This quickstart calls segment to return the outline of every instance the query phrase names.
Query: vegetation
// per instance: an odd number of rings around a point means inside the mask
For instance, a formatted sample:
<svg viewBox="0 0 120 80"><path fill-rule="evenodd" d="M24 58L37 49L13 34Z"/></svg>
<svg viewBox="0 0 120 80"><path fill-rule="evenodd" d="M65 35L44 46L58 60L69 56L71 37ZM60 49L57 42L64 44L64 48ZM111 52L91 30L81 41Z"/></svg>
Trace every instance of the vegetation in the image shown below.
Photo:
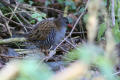
<svg viewBox="0 0 120 80"><path fill-rule="evenodd" d="M119 80L120 68L120 0L0 0L0 69L1 67L0 74L0 80ZM69 19L70 24L72 24L72 29L68 28L66 35L63 41L61 41L54 50L55 51L50 51L50 56L45 56L37 47L26 40L26 36L34 27L37 23L45 19L50 18L56 18L60 13Z"/></svg>

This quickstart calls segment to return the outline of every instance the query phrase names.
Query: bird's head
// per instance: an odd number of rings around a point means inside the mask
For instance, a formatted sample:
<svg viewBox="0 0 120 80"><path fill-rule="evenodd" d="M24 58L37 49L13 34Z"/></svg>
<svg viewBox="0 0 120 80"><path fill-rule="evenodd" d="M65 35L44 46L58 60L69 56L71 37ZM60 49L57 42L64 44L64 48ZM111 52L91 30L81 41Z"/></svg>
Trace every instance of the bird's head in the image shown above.
<svg viewBox="0 0 120 80"><path fill-rule="evenodd" d="M57 19L55 19L55 23L60 26L63 27L73 28L72 27L72 26L73 25L69 24L69 21L67 17L63 17L62 15L59 15Z"/></svg>

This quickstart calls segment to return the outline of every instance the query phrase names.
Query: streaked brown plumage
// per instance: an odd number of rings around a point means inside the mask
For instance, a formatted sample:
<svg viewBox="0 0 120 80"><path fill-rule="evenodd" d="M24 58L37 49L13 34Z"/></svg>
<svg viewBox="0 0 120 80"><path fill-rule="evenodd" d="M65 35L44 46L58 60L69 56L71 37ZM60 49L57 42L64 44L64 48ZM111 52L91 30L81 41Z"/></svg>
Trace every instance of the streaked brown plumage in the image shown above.
<svg viewBox="0 0 120 80"><path fill-rule="evenodd" d="M67 18L60 16L57 18L52 20L46 19L48 20L44 20L38 23L35 27L30 33L28 36L28 40L32 42L37 44L37 46L41 48L42 51L43 49L46 50L52 48L50 47L54 48L56 44L58 44L61 40L62 39L63 39L65 35L68 22Z"/></svg>

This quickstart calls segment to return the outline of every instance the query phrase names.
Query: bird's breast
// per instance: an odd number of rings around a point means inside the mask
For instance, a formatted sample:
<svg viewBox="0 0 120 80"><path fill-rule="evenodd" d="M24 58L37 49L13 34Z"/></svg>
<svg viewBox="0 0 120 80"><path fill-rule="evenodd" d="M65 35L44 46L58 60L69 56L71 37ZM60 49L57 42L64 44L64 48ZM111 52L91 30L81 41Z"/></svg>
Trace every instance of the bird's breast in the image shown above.
<svg viewBox="0 0 120 80"><path fill-rule="evenodd" d="M60 41L61 40L65 37L66 29L66 27L62 27L59 31L56 32L55 41L55 42L57 45Z"/></svg>

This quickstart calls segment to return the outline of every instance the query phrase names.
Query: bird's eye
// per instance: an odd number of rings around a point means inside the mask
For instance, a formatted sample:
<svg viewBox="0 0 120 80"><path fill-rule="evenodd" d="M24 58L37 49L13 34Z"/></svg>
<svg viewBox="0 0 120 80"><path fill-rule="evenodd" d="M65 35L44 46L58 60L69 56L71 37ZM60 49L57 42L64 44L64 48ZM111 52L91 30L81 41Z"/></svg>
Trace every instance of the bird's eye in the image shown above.
<svg viewBox="0 0 120 80"><path fill-rule="evenodd" d="M70 24L69 23L68 19L64 17L64 21L66 24Z"/></svg>

